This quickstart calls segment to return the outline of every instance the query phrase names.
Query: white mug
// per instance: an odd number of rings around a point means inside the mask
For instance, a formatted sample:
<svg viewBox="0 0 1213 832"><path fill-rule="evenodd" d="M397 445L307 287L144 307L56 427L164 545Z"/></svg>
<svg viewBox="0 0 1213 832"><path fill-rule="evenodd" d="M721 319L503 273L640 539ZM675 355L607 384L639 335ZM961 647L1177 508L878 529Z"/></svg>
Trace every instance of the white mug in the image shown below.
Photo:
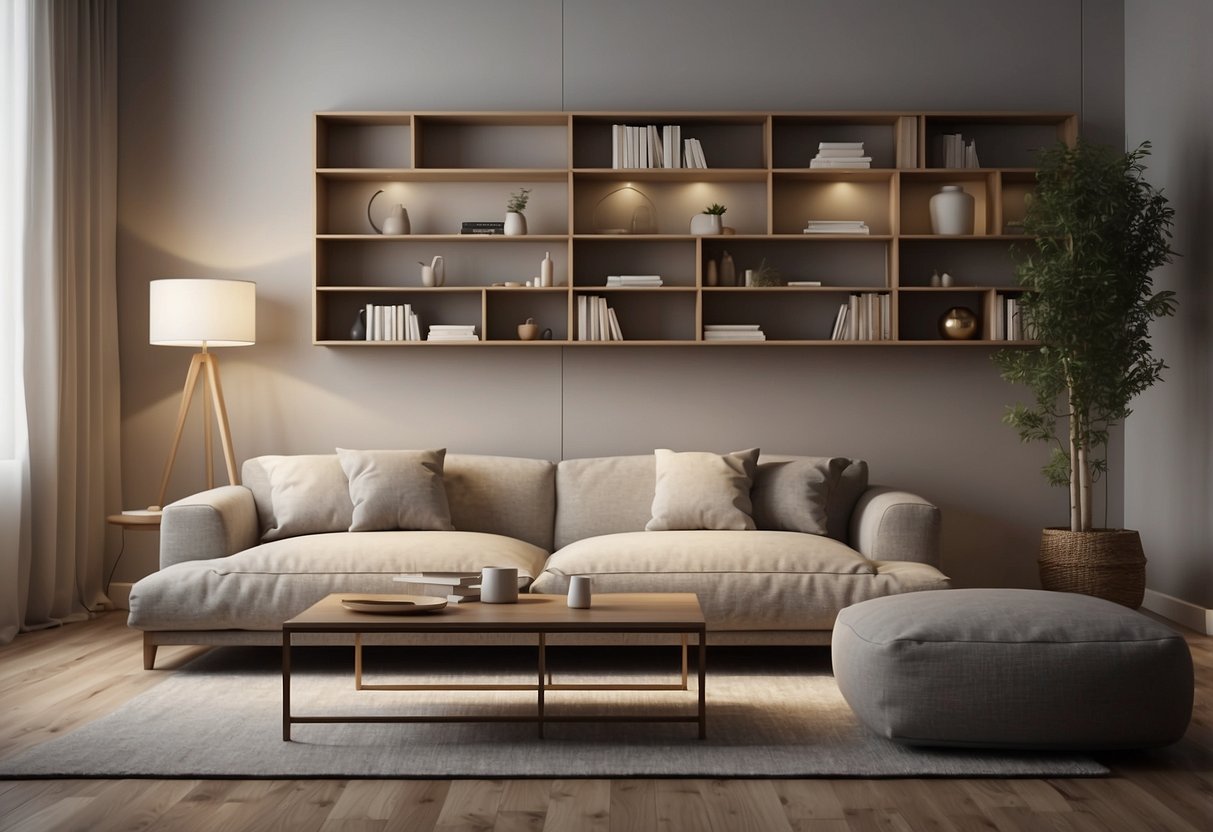
<svg viewBox="0 0 1213 832"><path fill-rule="evenodd" d="M581 609L591 608L591 576L571 576L567 600L567 607Z"/></svg>
<svg viewBox="0 0 1213 832"><path fill-rule="evenodd" d="M518 599L518 569L510 567L483 567L481 574L481 603L499 604L516 603Z"/></svg>

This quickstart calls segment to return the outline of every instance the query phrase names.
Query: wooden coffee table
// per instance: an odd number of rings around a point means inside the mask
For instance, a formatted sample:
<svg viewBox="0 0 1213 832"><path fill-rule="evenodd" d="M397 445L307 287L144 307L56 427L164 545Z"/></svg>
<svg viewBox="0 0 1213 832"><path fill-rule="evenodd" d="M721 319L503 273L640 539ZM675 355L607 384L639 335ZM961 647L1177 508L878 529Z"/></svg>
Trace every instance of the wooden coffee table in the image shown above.
<svg viewBox="0 0 1213 832"><path fill-rule="evenodd" d="M524 722L535 722L542 739L546 722L697 722L699 739L706 738L706 626L696 595L689 593L644 593L594 594L591 609L568 609L564 595L522 595L514 605L473 603L450 605L438 613L419 615L382 615L351 612L342 606L341 599L358 593L335 593L328 596L282 625L283 739L290 742L292 724L315 723ZM290 708L292 636L299 633L353 633L355 638L355 689L366 690L535 690L538 705L535 715L514 716L394 715L368 716L293 715ZM535 633L538 651L536 683L532 684L479 685L369 685L362 682L362 638L363 633ZM546 660L547 635L556 633L675 633L681 635L682 667L681 684L614 685L610 684L578 685L551 683ZM696 715L636 715L554 716L545 714L544 693L549 690L688 690L688 636L698 636L698 706Z"/></svg>

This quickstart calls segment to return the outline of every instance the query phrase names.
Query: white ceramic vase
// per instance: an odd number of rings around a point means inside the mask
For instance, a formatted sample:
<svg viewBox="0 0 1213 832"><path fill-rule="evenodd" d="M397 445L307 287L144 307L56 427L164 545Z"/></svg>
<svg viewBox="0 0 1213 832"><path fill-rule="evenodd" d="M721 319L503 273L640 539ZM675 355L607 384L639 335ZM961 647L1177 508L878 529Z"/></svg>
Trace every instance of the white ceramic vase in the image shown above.
<svg viewBox="0 0 1213 832"><path fill-rule="evenodd" d="M406 209L400 204L396 204L388 215L384 220L382 230L382 235L389 236L406 235L410 233L410 222Z"/></svg>
<svg viewBox="0 0 1213 832"><path fill-rule="evenodd" d="M527 225L525 215L519 212L510 211L506 214L504 226L504 234L507 236L522 236L527 234Z"/></svg>
<svg viewBox="0 0 1213 832"><path fill-rule="evenodd" d="M690 231L691 235L704 236L717 235L721 234L722 228L722 220L720 215L700 213L692 216L690 223Z"/></svg>
<svg viewBox="0 0 1213 832"><path fill-rule="evenodd" d="M974 229L975 199L958 185L944 185L939 192L930 198L929 204L932 232L937 235L951 236L972 234Z"/></svg>
<svg viewBox="0 0 1213 832"><path fill-rule="evenodd" d="M592 587L592 580L590 576L571 576L566 606L577 609L587 609L591 607Z"/></svg>

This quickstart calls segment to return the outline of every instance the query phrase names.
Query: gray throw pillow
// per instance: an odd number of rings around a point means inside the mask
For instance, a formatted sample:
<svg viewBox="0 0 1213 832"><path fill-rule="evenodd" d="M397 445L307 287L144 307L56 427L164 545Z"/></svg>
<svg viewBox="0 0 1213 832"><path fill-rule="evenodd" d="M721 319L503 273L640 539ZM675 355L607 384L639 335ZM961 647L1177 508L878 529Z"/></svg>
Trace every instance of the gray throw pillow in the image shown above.
<svg viewBox="0 0 1213 832"><path fill-rule="evenodd" d="M349 481L349 496L353 504L352 519L348 531L416 530L447 531L454 530L443 479L443 467L446 449L428 450L350 450L337 448L337 455Z"/></svg>
<svg viewBox="0 0 1213 832"><path fill-rule="evenodd" d="M837 489L842 473L852 462L846 458L802 457L793 459L765 460L758 465L752 491L753 516L758 529L798 532L821 535L829 534L829 513L831 496Z"/></svg>
<svg viewBox="0 0 1213 832"><path fill-rule="evenodd" d="M344 531L349 528L353 509L347 479L337 458L332 455L300 455L266 458L262 466L267 470L270 486L273 524L268 527L262 537L266 542L300 535Z"/></svg>
<svg viewBox="0 0 1213 832"><path fill-rule="evenodd" d="M703 452L678 452L659 448L655 452L656 481L650 519L644 528L649 531L674 530L752 530L756 528L753 518L750 491L757 466L758 448L723 455Z"/></svg>

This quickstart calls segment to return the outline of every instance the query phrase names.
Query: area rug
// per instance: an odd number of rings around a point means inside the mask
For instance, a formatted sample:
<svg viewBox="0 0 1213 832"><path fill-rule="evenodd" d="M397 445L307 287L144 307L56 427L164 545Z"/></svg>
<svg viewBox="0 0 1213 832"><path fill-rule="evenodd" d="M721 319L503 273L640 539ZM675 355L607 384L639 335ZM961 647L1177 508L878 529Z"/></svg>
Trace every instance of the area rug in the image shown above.
<svg viewBox="0 0 1213 832"><path fill-rule="evenodd" d="M1041 777L1105 775L1109 770L1082 755L907 748L874 735L856 721L830 674L827 648L767 649L718 648L710 654L707 685L708 739L697 740L695 724L562 723L547 726L546 739L538 739L534 725L503 723L437 724L296 724L292 742L282 741L280 654L273 649L225 647L204 654L108 716L0 762L0 777L374 778L739 777ZM535 694L518 691L396 692L353 690L351 648L296 648L292 690L294 714L456 713L474 715L535 713ZM434 650L368 648L366 657L367 683L525 683L534 680L534 651L523 648ZM555 682L663 683L678 676L676 648L550 650ZM546 696L548 714L695 713L694 672L691 692L553 691Z"/></svg>

